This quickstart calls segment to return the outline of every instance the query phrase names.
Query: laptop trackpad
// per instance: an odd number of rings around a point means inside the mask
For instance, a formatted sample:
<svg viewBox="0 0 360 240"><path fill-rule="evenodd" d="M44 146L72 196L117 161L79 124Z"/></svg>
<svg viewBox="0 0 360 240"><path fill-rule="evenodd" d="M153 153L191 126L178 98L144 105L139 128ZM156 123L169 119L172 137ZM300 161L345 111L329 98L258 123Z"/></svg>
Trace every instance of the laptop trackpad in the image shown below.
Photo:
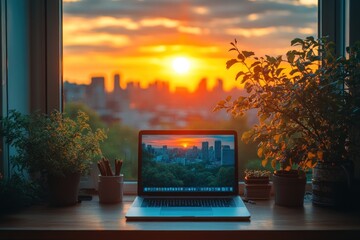
<svg viewBox="0 0 360 240"><path fill-rule="evenodd" d="M162 207L160 213L163 216L207 216L211 216L213 215L212 208L200 207L202 208L194 207Z"/></svg>

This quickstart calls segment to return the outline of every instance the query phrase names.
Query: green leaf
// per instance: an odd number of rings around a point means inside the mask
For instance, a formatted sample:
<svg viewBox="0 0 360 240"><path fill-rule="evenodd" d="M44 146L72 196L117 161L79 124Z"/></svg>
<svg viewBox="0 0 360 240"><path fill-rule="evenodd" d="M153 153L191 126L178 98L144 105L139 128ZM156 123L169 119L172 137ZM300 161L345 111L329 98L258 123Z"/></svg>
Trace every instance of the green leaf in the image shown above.
<svg viewBox="0 0 360 240"><path fill-rule="evenodd" d="M260 64L260 61L255 61L251 66L251 68Z"/></svg>
<svg viewBox="0 0 360 240"><path fill-rule="evenodd" d="M226 63L226 68L228 69L233 65L238 62L239 62L239 61L235 59L230 59L232 60L228 60Z"/></svg>
<svg viewBox="0 0 360 240"><path fill-rule="evenodd" d="M298 69L294 69L292 70L291 70L289 74L292 75L300 71Z"/></svg>
<svg viewBox="0 0 360 240"><path fill-rule="evenodd" d="M278 68L276 71L276 75L278 75L285 69L283 68Z"/></svg>
<svg viewBox="0 0 360 240"><path fill-rule="evenodd" d="M274 158L271 162L272 169L273 167L275 170L276 166L276 161Z"/></svg>
<svg viewBox="0 0 360 240"><path fill-rule="evenodd" d="M261 147L259 147L257 151L257 154L260 159L263 155L263 148Z"/></svg>
<svg viewBox="0 0 360 240"><path fill-rule="evenodd" d="M304 41L303 40L299 38L296 38L291 41L291 46L303 45L304 43Z"/></svg>
<svg viewBox="0 0 360 240"><path fill-rule="evenodd" d="M281 136L282 135L278 134L274 136L274 139L276 143L279 143Z"/></svg>
<svg viewBox="0 0 360 240"><path fill-rule="evenodd" d="M242 51L242 53L245 57L246 58L250 57L250 56L254 55L254 52L250 51Z"/></svg>
<svg viewBox="0 0 360 240"><path fill-rule="evenodd" d="M245 59L245 58L240 52L237 57L238 57L239 60L244 61Z"/></svg>
<svg viewBox="0 0 360 240"><path fill-rule="evenodd" d="M295 58L295 52L293 51L288 51L287 54L287 58L289 63L293 63Z"/></svg>
<svg viewBox="0 0 360 240"><path fill-rule="evenodd" d="M241 71L237 73L235 78L236 80L241 76L246 74L242 71Z"/></svg>

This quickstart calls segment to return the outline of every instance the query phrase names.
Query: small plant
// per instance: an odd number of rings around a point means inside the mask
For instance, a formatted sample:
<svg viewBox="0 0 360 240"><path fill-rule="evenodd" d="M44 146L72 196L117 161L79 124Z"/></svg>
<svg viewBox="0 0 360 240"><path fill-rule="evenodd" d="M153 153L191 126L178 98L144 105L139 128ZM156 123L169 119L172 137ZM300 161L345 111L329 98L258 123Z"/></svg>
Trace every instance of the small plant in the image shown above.
<svg viewBox="0 0 360 240"><path fill-rule="evenodd" d="M1 119L0 134L6 136L6 142L16 149L16 155L12 157L12 163L22 169L27 169L30 173L39 172L56 176L63 176L73 173L84 173L88 171L95 157L101 156L101 151L99 143L107 137L103 129L98 129L94 132L88 124L89 118L85 113L79 111L75 120L71 119L59 111L55 111L48 115L37 113L26 115L20 113L16 111L11 111L8 117Z"/></svg>
<svg viewBox="0 0 360 240"><path fill-rule="evenodd" d="M250 170L246 169L245 172L245 178L269 178L271 174L271 172L267 170Z"/></svg>

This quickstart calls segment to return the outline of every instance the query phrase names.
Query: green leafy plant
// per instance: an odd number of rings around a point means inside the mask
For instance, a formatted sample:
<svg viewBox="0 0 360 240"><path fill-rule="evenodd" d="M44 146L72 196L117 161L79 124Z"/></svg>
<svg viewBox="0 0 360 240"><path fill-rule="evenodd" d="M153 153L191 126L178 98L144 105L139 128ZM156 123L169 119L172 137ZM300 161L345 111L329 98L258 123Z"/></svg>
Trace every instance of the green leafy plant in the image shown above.
<svg viewBox="0 0 360 240"><path fill-rule="evenodd" d="M228 69L238 65L240 69L235 78L240 81L247 93L234 99L230 96L218 103L214 110L226 109L226 111L235 116L243 116L248 110L256 109L260 122L242 135L242 141L259 143L257 153L261 160L264 167L269 161L275 169L279 164L281 169L287 170L298 168L305 170L314 166L317 161L339 161L348 159L350 153L359 150L359 144L350 137L360 118L360 99L359 95L360 75L360 51L359 44L347 48L348 58L334 56L334 45L325 38L317 39L313 37L302 39L296 38L290 42L294 49L287 52L285 59L281 56L267 56L257 57L253 51L241 51L238 47L237 41L232 42L230 51L235 53L237 57L228 61L226 65Z"/></svg>
<svg viewBox="0 0 360 240"><path fill-rule="evenodd" d="M94 132L88 124L89 118L84 112L79 111L75 120L71 119L59 111L55 111L48 115L37 113L26 115L20 113L16 111L11 111L8 117L1 120L1 126L0 133L6 137L6 142L16 149L16 153L12 158L13 163L17 166L30 172L39 172L54 175L65 175L73 173L84 173L88 171L93 161L93 158L101 156L100 142L107 138L104 130L98 129Z"/></svg>
<svg viewBox="0 0 360 240"><path fill-rule="evenodd" d="M19 174L13 174L9 179L5 179L0 172L0 216L2 212L3 213L19 210L39 201L37 197L39 190L40 192L39 186L35 183L25 180L23 176Z"/></svg>

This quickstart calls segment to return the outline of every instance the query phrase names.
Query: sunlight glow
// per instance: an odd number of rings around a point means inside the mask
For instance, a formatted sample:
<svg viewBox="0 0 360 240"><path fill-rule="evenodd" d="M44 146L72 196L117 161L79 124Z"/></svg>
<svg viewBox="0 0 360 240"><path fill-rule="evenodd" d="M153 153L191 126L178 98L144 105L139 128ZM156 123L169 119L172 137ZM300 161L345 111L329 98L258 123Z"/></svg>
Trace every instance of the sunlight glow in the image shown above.
<svg viewBox="0 0 360 240"><path fill-rule="evenodd" d="M172 67L175 72L179 74L184 74L189 72L190 67L190 63L188 59L184 57L176 57L172 62Z"/></svg>

